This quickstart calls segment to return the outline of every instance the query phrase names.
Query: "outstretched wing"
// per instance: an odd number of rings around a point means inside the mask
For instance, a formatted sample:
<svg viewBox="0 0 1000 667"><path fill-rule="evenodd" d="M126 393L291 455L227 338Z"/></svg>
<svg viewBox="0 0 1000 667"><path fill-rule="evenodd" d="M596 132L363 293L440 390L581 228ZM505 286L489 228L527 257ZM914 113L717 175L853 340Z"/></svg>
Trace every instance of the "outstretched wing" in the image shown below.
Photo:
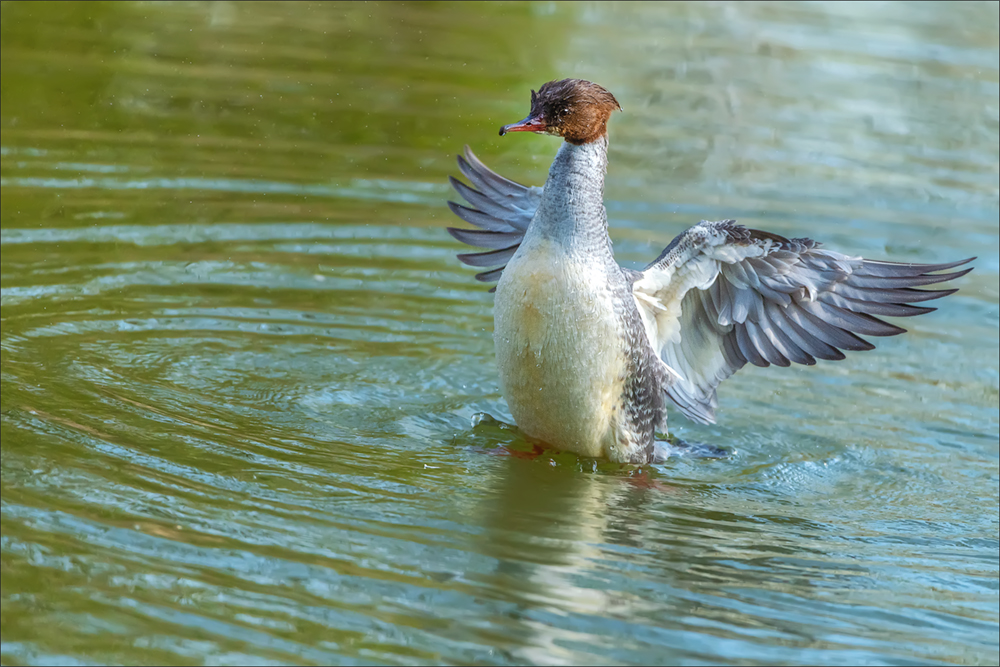
<svg viewBox="0 0 1000 667"><path fill-rule="evenodd" d="M704 423L714 423L718 385L746 364L789 366L791 362L812 365L818 359L843 360L843 350L870 350L875 346L859 336L892 336L906 330L880 320L877 316L913 316L936 310L911 304L943 297L957 290L920 290L913 287L943 282L966 275L972 268L948 273L933 273L965 264L976 258L941 264L911 264L874 261L824 250L813 239L786 239L777 235L745 228L731 221L702 222L679 235L633 283L633 293L652 345L663 361L681 376L666 392L688 418Z"/></svg>
<svg viewBox="0 0 1000 667"><path fill-rule="evenodd" d="M458 156L459 169L478 190L468 186L454 177L449 177L452 186L474 209L449 201L448 204L453 213L479 229L448 228L448 232L456 239L471 246L489 249L485 252L459 254L458 258L467 265L478 267L498 267L477 274L476 279L485 282L497 281L510 258L514 255L541 201L542 188L525 186L500 176L487 167L465 146L464 157Z"/></svg>

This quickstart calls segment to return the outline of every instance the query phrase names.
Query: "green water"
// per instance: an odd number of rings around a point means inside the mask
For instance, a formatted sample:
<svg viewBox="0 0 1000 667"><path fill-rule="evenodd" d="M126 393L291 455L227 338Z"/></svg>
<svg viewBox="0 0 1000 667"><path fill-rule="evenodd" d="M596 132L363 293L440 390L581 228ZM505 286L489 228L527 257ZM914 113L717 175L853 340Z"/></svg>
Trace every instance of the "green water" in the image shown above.
<svg viewBox="0 0 1000 667"><path fill-rule="evenodd" d="M914 663L997 664L1000 626L998 262L998 4L729 4L609 5L90 3L2 3L2 22L2 422L1 658L4 664L79 663ZM559 142L549 137L497 136L497 127L525 116L530 88L566 75L593 79L613 91L626 111L612 118L607 200L616 252L625 265L641 266L690 223L729 217L788 236L811 236L840 251L899 261L938 262L978 255L974 270L936 312L907 322L907 335L878 341L878 350L810 368L743 370L720 389L719 425L704 428L672 415L676 434L734 450L727 460L682 459L635 471L561 455L530 458L516 430L474 416L485 412L509 423L493 360L491 296L455 258L446 181L465 142L501 174L540 185Z"/></svg>

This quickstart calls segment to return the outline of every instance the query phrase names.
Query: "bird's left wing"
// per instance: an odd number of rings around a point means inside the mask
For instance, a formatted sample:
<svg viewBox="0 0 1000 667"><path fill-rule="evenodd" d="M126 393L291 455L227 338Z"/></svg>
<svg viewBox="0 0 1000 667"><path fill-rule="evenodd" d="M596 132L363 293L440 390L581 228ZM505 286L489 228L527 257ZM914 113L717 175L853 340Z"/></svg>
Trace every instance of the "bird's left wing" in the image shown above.
<svg viewBox="0 0 1000 667"><path fill-rule="evenodd" d="M525 186L500 176L487 167L465 145L464 156L458 156L459 169L477 189L470 187L453 177L449 177L452 186L473 208L466 207L449 201L448 205L455 215L480 229L448 228L449 233L458 240L472 246L489 249L485 252L460 254L458 258L466 264L477 267L499 267L476 274L476 279L485 282L497 281L506 265L518 248L541 201L542 188Z"/></svg>
<svg viewBox="0 0 1000 667"><path fill-rule="evenodd" d="M745 228L730 221L703 222L682 233L633 282L633 294L652 346L664 363L680 377L665 391L687 417L703 423L714 423L718 385L749 362L758 366L789 366L791 362L813 365L816 359L843 360L843 350L867 350L875 347L859 335L892 336L906 331L875 316L914 316L935 310L909 304L948 296L956 290L920 290L913 287L943 282L965 275L971 268L950 273L932 273L965 264L972 259L937 265L894 263L869 260L824 250L812 239L786 239L774 234Z"/></svg>

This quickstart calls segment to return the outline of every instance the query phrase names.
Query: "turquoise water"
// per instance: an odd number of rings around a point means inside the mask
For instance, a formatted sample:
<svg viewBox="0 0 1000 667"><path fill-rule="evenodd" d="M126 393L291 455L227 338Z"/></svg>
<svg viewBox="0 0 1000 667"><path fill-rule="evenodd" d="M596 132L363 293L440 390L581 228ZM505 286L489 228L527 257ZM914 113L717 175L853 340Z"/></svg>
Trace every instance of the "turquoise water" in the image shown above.
<svg viewBox="0 0 1000 667"><path fill-rule="evenodd" d="M0 657L5 664L76 663L942 663L996 664L1000 639L1000 463L998 17L997 4L232 4L2 4L0 201L2 265L2 500ZM672 414L675 434L732 450L725 460L681 459L637 470L552 453L531 457L499 394L492 344L492 297L455 258L447 178L466 142L499 173L539 185L559 143L550 137L497 136L498 126L524 117L530 88L566 75L592 79L612 90L626 111L612 118L607 198L615 251L626 266L645 265L680 231L700 219L730 218L787 236L811 236L840 251L896 261L941 262L976 255L975 268L933 314L901 322L910 332L842 362L792 369L745 369L721 387L718 425L705 428Z"/></svg>

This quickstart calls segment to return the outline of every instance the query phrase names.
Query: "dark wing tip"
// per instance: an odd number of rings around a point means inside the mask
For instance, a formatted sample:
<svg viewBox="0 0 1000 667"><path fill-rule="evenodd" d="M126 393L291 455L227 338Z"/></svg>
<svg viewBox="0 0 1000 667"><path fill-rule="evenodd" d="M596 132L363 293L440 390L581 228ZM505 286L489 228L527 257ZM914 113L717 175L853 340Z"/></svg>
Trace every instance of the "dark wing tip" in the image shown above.
<svg viewBox="0 0 1000 667"><path fill-rule="evenodd" d="M939 290L914 289L905 290L913 293L908 295L898 302L899 305L906 305L911 308L920 308L911 304L913 303L934 300L946 297L959 291L958 288ZM923 312L930 312L936 310L936 307L927 307Z"/></svg>
<svg viewBox="0 0 1000 667"><path fill-rule="evenodd" d="M493 282L498 281L503 270L507 267L503 266L496 269L479 273L475 275L475 280L482 282Z"/></svg>
<svg viewBox="0 0 1000 667"><path fill-rule="evenodd" d="M445 228L449 234L454 238L459 241L465 243L462 237L462 233L464 230L458 228L450 227ZM447 203L450 205L454 205L452 201Z"/></svg>
<svg viewBox="0 0 1000 667"><path fill-rule="evenodd" d="M460 261L470 266L483 267L490 267L505 266L518 248L518 244L515 243L509 246L483 252L458 254L457 256Z"/></svg>
<svg viewBox="0 0 1000 667"><path fill-rule="evenodd" d="M969 267L960 271L943 274L934 274L935 276L939 276L944 279L940 282L945 282L947 280L953 280L964 276L968 274L973 271L975 267Z"/></svg>
<svg viewBox="0 0 1000 667"><path fill-rule="evenodd" d="M866 316L877 329L873 330L858 332L864 335L869 335L877 337L884 337L900 335L907 332L906 329L890 323L872 315L865 313L858 313Z"/></svg>
<svg viewBox="0 0 1000 667"><path fill-rule="evenodd" d="M876 260L864 259L857 272L860 275L882 278L940 278L935 282L942 282L962 276L971 271L973 267L950 274L939 274L935 273L967 264L978 258L972 257L958 261L934 264L906 263L891 262Z"/></svg>
<svg viewBox="0 0 1000 667"><path fill-rule="evenodd" d="M467 222L469 222L468 218L480 212L458 203L448 200L447 204L450 210L454 215ZM483 228L483 225L475 225L480 228Z"/></svg>
<svg viewBox="0 0 1000 667"><path fill-rule="evenodd" d="M496 262L491 262L488 257L483 257L484 255L488 255L490 253L462 253L457 255L457 259L464 264L476 267L491 266L496 265Z"/></svg>

